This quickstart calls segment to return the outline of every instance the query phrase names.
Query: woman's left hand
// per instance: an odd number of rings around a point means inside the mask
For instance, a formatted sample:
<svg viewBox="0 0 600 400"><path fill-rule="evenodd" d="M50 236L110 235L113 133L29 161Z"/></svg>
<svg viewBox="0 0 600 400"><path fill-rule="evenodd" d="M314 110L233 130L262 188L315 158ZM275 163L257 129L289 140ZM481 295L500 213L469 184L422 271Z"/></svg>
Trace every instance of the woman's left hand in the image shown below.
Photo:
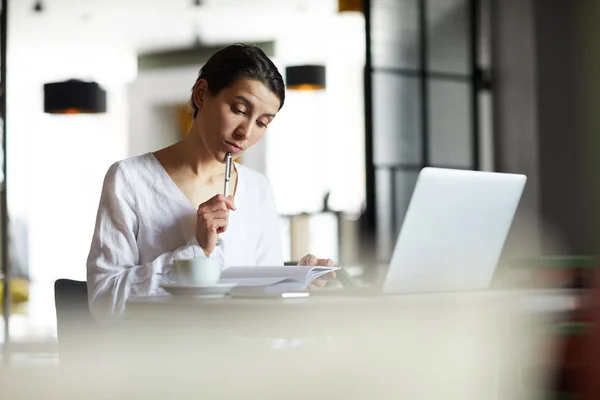
<svg viewBox="0 0 600 400"><path fill-rule="evenodd" d="M334 262L330 259L320 259L315 256L311 254L307 254L299 260L298 265L301 266L317 266L334 267ZM324 288L328 281L336 277L335 270L312 281L308 288L311 289L319 289Z"/></svg>

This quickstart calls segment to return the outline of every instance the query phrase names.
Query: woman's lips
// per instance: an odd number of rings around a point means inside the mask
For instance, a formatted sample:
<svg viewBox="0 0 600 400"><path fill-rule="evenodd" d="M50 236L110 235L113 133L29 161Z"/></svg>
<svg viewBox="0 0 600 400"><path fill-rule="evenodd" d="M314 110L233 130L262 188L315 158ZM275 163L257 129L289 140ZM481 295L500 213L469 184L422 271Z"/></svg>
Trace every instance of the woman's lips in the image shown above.
<svg viewBox="0 0 600 400"><path fill-rule="evenodd" d="M229 151L236 154L240 153L244 150L238 147L233 144L226 141L225 142L225 143Z"/></svg>

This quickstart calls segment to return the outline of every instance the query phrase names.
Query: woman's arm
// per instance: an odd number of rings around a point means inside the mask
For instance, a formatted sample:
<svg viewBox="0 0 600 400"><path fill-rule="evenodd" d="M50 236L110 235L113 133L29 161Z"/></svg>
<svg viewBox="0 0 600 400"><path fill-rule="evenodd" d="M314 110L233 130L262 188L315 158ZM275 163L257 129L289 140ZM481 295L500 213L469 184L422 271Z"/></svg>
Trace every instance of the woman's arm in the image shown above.
<svg viewBox="0 0 600 400"><path fill-rule="evenodd" d="M206 257L194 236L188 243L170 252L164 253L151 262L140 264L137 240L139 221L138 209L132 189L127 179L123 164L115 163L109 170L105 178L96 221L96 225L87 262L87 278L89 306L94 318L100 322L109 322L122 317L127 299L133 295L145 296L160 293L159 285L163 278L162 274L169 272L174 258Z"/></svg>

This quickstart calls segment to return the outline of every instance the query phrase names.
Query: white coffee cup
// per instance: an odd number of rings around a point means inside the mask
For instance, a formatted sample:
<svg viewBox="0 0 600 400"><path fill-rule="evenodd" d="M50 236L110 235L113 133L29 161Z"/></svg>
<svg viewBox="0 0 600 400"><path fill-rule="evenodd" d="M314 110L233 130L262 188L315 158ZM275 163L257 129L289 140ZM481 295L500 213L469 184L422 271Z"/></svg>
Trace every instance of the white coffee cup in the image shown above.
<svg viewBox="0 0 600 400"><path fill-rule="evenodd" d="M172 277L177 283L201 286L214 286L218 283L221 273L221 266L218 260L210 258L193 258L191 259L184 259L174 260L172 272Z"/></svg>

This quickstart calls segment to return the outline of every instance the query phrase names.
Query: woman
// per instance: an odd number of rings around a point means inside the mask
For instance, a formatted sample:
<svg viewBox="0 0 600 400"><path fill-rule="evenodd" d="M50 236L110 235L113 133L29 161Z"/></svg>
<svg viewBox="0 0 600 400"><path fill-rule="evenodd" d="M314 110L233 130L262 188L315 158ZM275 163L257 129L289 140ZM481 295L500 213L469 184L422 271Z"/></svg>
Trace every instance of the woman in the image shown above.
<svg viewBox="0 0 600 400"><path fill-rule="evenodd" d="M159 286L168 275L174 258L218 257L224 267L250 265L274 266L283 264L277 214L270 184L264 176L235 162L231 172L231 195L226 197L222 194L225 170L224 165L227 152L235 159L264 136L267 127L284 104L285 95L283 79L272 61L257 47L238 44L227 47L215 53L201 69L190 99L194 118L190 131L183 140L167 148L112 164L105 177L93 238L87 264L87 276L90 310L98 321L112 320L122 315L129 296L150 296L164 293ZM333 265L333 261L308 255L301 259L300 265ZM325 283L320 279L314 286L321 286Z"/></svg>

